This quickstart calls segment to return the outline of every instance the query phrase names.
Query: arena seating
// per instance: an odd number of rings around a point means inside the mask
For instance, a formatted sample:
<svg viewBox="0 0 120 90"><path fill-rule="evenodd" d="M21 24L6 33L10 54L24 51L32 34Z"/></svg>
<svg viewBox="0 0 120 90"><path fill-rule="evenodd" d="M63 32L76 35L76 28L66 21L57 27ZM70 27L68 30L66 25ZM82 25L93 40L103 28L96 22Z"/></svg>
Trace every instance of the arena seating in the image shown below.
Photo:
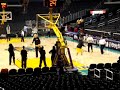
<svg viewBox="0 0 120 90"><path fill-rule="evenodd" d="M50 72L49 71L49 67L43 67L42 69L42 73Z"/></svg>
<svg viewBox="0 0 120 90"><path fill-rule="evenodd" d="M101 1L93 1L95 2L89 1L72 1L70 5L66 7L66 9L61 12L62 17L64 16L71 15L69 14L73 15L72 14L85 9L92 9Z"/></svg>
<svg viewBox="0 0 120 90"><path fill-rule="evenodd" d="M17 70L16 69L13 69L9 70L9 75L17 75Z"/></svg>
<svg viewBox="0 0 120 90"><path fill-rule="evenodd" d="M117 80L115 79L120 78L120 68L119 70L120 66L119 67L120 64L118 63L114 63L110 64L112 63L108 63L102 64L104 63L98 63L97 65L95 64L91 64L88 70L88 76L93 77L95 76L100 78L104 78L104 80L107 76L108 73L108 76L114 80ZM97 75L96 76L96 74L97 74Z"/></svg>
<svg viewBox="0 0 120 90"><path fill-rule="evenodd" d="M26 74L33 74L33 68L27 68L26 70Z"/></svg>
<svg viewBox="0 0 120 90"><path fill-rule="evenodd" d="M94 69L96 68L96 64L91 64L89 67L88 71L88 75L94 76Z"/></svg>
<svg viewBox="0 0 120 90"><path fill-rule="evenodd" d="M17 76L9 76L6 78L0 78L0 83L1 87L4 87L5 89L14 90L22 90L20 89L29 90L27 89L31 90L48 89L53 90L51 89L59 90L57 89L62 90L66 89L75 90L73 89L78 90L78 89L85 90L97 90L98 88L102 89L107 90L107 89L112 90L118 89L119 90L120 86L119 87L120 81L118 80L114 81L101 79L97 78L90 77L90 78L86 76L79 75L77 72L77 74L73 73L64 73L66 74L58 75L60 76L53 74L42 74L38 76L27 75Z"/></svg>
<svg viewBox="0 0 120 90"><path fill-rule="evenodd" d="M8 69L6 68L4 69L2 69L0 75L0 76L5 77L9 76L8 75Z"/></svg>
<svg viewBox="0 0 120 90"><path fill-rule="evenodd" d="M106 14L100 15L92 16L88 18L87 16L87 19L85 21L85 28L94 29L102 31L110 32L115 33L119 32L120 27L119 26L120 19L120 15L118 11L119 9L115 10L111 12L108 12L108 10ZM114 11L114 15L113 13ZM91 19L91 23L90 21Z"/></svg>
<svg viewBox="0 0 120 90"><path fill-rule="evenodd" d="M50 70L48 71L55 73L57 73L57 68L55 67L50 67Z"/></svg>
<svg viewBox="0 0 120 90"><path fill-rule="evenodd" d="M104 68L106 69L110 69L111 67L111 63L105 63Z"/></svg>
<svg viewBox="0 0 120 90"><path fill-rule="evenodd" d="M34 70L33 75L37 75L36 76L41 74L41 68L40 67L36 67Z"/></svg>
<svg viewBox="0 0 120 90"><path fill-rule="evenodd" d="M46 89L53 90L80 90L98 90L99 87L99 89L108 90L119 90L120 88L120 74L119 63L108 63L102 64L104 63L99 63L97 64L91 64L89 67L88 72L89 70L88 75L82 75L81 73L77 72L70 72L59 73L56 67L49 67L51 68L45 67L41 68L37 67L35 69L29 68L25 69L21 69L21 68L17 70L16 69L12 69L8 71L8 69L2 69L0 75L0 86L6 90L23 90L21 89L28 90L41 90L39 89L46 90Z"/></svg>
<svg viewBox="0 0 120 90"><path fill-rule="evenodd" d="M25 73L25 69L20 68L18 71L19 76L20 75L24 75Z"/></svg>

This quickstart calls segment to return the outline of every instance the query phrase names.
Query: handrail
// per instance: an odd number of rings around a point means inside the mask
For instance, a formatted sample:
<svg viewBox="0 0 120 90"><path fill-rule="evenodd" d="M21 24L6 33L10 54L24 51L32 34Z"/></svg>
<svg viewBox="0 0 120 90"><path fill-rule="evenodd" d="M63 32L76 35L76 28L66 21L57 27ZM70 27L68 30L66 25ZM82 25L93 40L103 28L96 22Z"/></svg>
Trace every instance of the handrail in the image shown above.
<svg viewBox="0 0 120 90"><path fill-rule="evenodd" d="M114 33L112 34L119 35L120 35L120 33Z"/></svg>
<svg viewBox="0 0 120 90"><path fill-rule="evenodd" d="M100 69L94 68L94 77L100 78L101 77L100 73ZM95 71L98 71L99 73L99 75L96 74Z"/></svg>
<svg viewBox="0 0 120 90"><path fill-rule="evenodd" d="M89 29L84 29L87 31L91 31L104 33L109 33L111 32L102 31Z"/></svg>
<svg viewBox="0 0 120 90"><path fill-rule="evenodd" d="M7 5L7 7L23 7L23 5L19 4L11 4Z"/></svg>
<svg viewBox="0 0 120 90"><path fill-rule="evenodd" d="M113 72L108 69L104 69L106 70L106 79L113 80ZM108 72L111 73L111 77L108 76Z"/></svg>
<svg viewBox="0 0 120 90"><path fill-rule="evenodd" d="M104 4L120 4L120 1L116 1L114 2L104 2Z"/></svg>

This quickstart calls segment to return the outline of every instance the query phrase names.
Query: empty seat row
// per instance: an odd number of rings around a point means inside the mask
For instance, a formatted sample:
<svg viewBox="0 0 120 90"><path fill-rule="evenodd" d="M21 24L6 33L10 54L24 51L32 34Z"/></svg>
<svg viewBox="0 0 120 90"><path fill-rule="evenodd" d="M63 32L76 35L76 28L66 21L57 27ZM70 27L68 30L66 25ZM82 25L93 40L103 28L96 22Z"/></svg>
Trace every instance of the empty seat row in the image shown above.
<svg viewBox="0 0 120 90"><path fill-rule="evenodd" d="M100 89L109 90L107 89L112 90L119 90L120 86L119 83L120 85L120 80L114 81L102 79L97 78L93 78L83 75L78 74L80 73L65 73L61 75L49 74L42 74L39 76L28 75L16 76L11 77L11 76L7 78L0 78L0 86L1 86L7 90L23 90L21 89L28 90L41 90L39 89L49 90L47 89L51 90L55 89L56 90L98 90L100 87ZM108 89L111 87L113 89Z"/></svg>
<svg viewBox="0 0 120 90"><path fill-rule="evenodd" d="M102 64L104 63L92 64L90 65L88 71L88 76L93 77L97 76L99 78L109 78L110 76L110 79L115 79L120 77L120 63L118 63L119 61L119 59L117 63L114 63L110 64L112 63L108 63Z"/></svg>
<svg viewBox="0 0 120 90"><path fill-rule="evenodd" d="M104 63L100 63L96 64L91 64L89 67L89 69L95 69L93 68L101 69L105 69L103 68L108 69L114 68L112 69L118 69L119 67L119 63L114 63L110 64L112 63L108 63L102 64Z"/></svg>
<svg viewBox="0 0 120 90"><path fill-rule="evenodd" d="M45 67L41 68L39 67L35 67L37 68L32 69L34 68L21 69L23 68L17 69L19 70L14 69L8 70L7 68L3 69L2 68L0 74L1 76L12 75L18 75L29 74L40 75L42 73L52 72L57 73L57 68L55 67L50 67L50 70L49 67Z"/></svg>

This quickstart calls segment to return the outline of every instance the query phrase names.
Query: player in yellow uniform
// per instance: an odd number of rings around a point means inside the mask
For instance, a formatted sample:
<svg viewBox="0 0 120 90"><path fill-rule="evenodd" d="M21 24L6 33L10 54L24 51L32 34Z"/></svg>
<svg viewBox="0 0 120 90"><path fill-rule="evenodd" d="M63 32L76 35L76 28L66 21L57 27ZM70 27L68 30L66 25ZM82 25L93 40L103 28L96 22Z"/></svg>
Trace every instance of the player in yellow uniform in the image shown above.
<svg viewBox="0 0 120 90"><path fill-rule="evenodd" d="M82 56L83 53L83 51L82 47L84 46L83 41L81 38L78 40L79 42L76 49L77 52L77 56L80 52Z"/></svg>

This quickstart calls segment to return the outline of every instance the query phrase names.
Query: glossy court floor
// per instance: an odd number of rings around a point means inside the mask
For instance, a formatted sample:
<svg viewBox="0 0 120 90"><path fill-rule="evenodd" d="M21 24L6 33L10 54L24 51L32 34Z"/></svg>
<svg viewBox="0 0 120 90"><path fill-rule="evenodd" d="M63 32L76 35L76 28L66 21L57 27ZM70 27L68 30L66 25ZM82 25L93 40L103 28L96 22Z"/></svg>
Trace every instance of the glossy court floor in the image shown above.
<svg viewBox="0 0 120 90"><path fill-rule="evenodd" d="M23 45L25 46L28 51L28 54L27 67L31 67L34 68L39 66L39 58L36 58L35 55L34 44L32 44L32 42L33 38L31 37L26 37L25 40L25 42L21 42L21 39L19 38L11 38L11 39L8 43L6 39L0 39L0 69L5 68L11 69L15 68L16 69L21 68L21 58L20 51ZM78 42L69 37L66 37L67 41L67 44L70 49L70 54L71 52L72 59L74 66L75 67L76 67L80 70L87 70L87 66L88 68L90 64L94 63L98 64L96 63L112 63L117 62L119 55L120 57L120 52L118 51L107 49L105 49L105 53L102 55L100 52L100 51L99 47L98 47L94 45L93 50L93 52L88 53L87 50L87 46L86 44L84 48L83 46L84 53L83 51L83 55L79 54L80 55L76 55L76 47L78 43L76 43ZM49 52L52 48L52 47L55 43L57 39L56 37L40 37L41 43L42 46L43 44L45 51L46 49L46 58L47 66L51 67L51 59L50 61L51 54L49 54ZM16 48L15 53L15 58L16 62L15 66L12 62L12 65L9 65L9 56L8 49L9 43L12 43L15 48ZM65 54L66 52L66 56L68 56L68 53L66 49ZM43 64L42 67L44 66Z"/></svg>

